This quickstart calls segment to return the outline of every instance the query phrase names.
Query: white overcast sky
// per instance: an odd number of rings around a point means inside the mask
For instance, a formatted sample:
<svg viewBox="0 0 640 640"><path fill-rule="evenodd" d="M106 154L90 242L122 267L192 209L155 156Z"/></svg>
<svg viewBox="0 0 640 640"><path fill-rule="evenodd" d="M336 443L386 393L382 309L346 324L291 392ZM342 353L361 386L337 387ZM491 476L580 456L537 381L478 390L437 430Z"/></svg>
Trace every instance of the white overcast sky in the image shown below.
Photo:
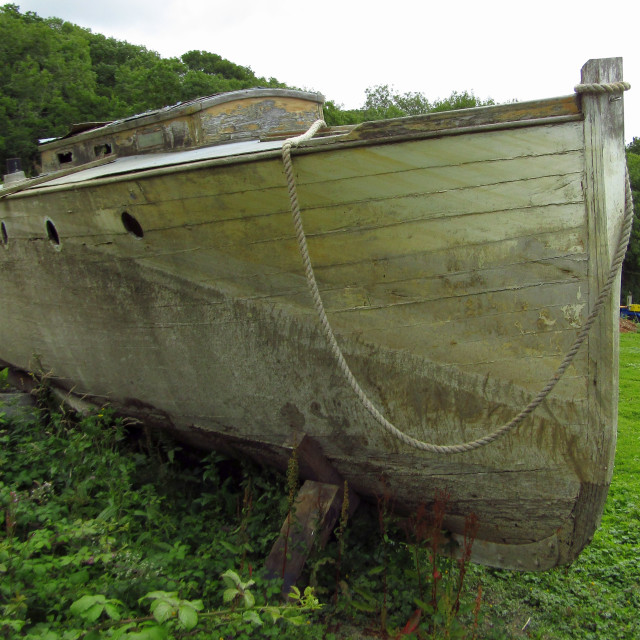
<svg viewBox="0 0 640 640"><path fill-rule="evenodd" d="M257 76L274 77L287 84L318 91L347 109L363 106L366 87L387 83L399 92L418 91L431 99L447 97L454 90L472 91L480 98L490 97L497 101L535 99L569 94L580 80L580 67L590 58L623 56L625 78L633 87L625 96L625 140L640 136L640 44L637 37L640 14L639 0L538 0L530 3L513 0L368 1L354 0L308 2L298 0L14 0L22 12L33 11L43 17L56 16L105 35L146 47L166 57L177 57L192 49L216 53L235 63L251 67Z"/></svg>

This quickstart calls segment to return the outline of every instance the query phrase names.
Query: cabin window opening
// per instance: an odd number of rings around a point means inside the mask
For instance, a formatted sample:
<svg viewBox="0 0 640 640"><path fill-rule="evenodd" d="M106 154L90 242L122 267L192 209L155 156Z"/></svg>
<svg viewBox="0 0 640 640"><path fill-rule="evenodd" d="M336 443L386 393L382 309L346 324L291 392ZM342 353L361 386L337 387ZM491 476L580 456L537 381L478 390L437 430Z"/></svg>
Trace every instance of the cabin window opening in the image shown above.
<svg viewBox="0 0 640 640"><path fill-rule="evenodd" d="M112 149L111 144L107 143L94 146L94 153L96 158L109 155L112 153Z"/></svg>
<svg viewBox="0 0 640 640"><path fill-rule="evenodd" d="M144 236L144 232L141 225L135 217L129 213L125 211L121 216L122 223L126 231L133 236L140 239Z"/></svg>
<svg viewBox="0 0 640 640"><path fill-rule="evenodd" d="M51 219L47 219L45 223L46 232L49 240L54 247L59 248L60 246L60 239L55 225Z"/></svg>
<svg viewBox="0 0 640 640"><path fill-rule="evenodd" d="M4 247L6 248L8 244L8 235L5 223L3 220L0 224L0 230L1 240Z"/></svg>
<svg viewBox="0 0 640 640"><path fill-rule="evenodd" d="M57 154L57 159L58 157L59 164L68 164L73 162L73 154L70 150L69 152L62 152Z"/></svg>

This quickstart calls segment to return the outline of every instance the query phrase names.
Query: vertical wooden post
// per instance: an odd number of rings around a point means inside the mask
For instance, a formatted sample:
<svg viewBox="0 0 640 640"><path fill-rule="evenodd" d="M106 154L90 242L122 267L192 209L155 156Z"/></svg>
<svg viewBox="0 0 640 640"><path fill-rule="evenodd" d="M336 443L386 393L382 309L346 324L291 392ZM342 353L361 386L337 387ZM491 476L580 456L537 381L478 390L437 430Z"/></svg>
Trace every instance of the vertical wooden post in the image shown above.
<svg viewBox="0 0 640 640"><path fill-rule="evenodd" d="M584 114L585 158L585 172L590 179L585 180L585 197L588 216L589 243L588 250L594 258L595 269L589 272L589 307L593 305L609 273L613 254L617 245L624 215L625 191L623 179L625 168L623 101L621 95L601 94L583 94L582 99L582 109ZM592 399L590 413L596 424L605 424L606 428L615 430L617 421L618 371L617 351L619 307L618 293L620 284L619 279L613 288L613 294L600 316L589 337L589 381L595 388L595 394L589 394ZM610 58L588 61L582 69L582 83L608 83L622 80L622 58ZM593 401L596 394L599 398L602 411L595 416L598 404ZM609 452L603 452L602 463L608 465ZM615 362L602 362L613 353ZM615 437L611 446L615 448Z"/></svg>
<svg viewBox="0 0 640 640"><path fill-rule="evenodd" d="M625 171L623 100L621 95L586 93L581 98L584 118L585 169L584 194L588 221L588 250L591 257L589 275L589 309L591 309L609 273L613 254L619 239L624 214L625 198L625 187L623 178ZM619 277L612 290L612 295L605 305L588 338L589 376L589 423L593 425L592 431L602 435L588 443L593 462L582 470L581 493L574 513L576 538L572 543L579 548L591 538L594 527L583 525L582 520L593 522L593 513L601 514L607 491L602 478L609 484L613 468L617 422L618 376ZM618 82L622 80L622 58L589 60L582 69L581 82L585 84Z"/></svg>

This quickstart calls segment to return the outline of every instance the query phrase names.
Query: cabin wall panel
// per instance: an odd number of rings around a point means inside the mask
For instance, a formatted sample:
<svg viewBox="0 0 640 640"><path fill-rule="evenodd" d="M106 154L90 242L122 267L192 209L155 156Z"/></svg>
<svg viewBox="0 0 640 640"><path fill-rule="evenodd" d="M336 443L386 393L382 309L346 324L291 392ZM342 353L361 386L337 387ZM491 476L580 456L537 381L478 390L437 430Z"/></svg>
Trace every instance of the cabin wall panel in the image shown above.
<svg viewBox="0 0 640 640"><path fill-rule="evenodd" d="M291 131L297 131L308 128L315 120L322 118L322 108L319 104L289 97L282 99L272 97L266 98L244 99L242 103L232 102L215 105L204 110L197 115L202 135L202 143L208 143L253 138L260 134Z"/></svg>

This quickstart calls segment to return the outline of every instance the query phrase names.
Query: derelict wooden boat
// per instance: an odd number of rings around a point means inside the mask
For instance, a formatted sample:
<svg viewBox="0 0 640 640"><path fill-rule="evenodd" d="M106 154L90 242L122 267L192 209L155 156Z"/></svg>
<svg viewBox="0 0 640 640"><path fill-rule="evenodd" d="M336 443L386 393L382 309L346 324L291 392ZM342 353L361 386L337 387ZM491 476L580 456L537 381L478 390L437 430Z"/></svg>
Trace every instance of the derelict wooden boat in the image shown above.
<svg viewBox="0 0 640 640"><path fill-rule="evenodd" d="M474 557L497 566L538 570L571 561L590 540L599 522L613 468L616 429L618 292L615 284L585 343L557 385L534 412L502 438L464 453L424 452L401 442L373 420L338 368L311 302L295 235L281 153L282 139L305 130L322 114L320 95L278 90L253 90L213 97L110 124L98 124L42 146L43 177L10 184L0 195L0 343L2 362L16 369L51 371L53 384L98 403L105 403L206 446L233 446L276 464L286 462L287 443L306 434L359 495L373 497L387 489L400 510L431 502L437 488L451 493L448 527L460 534L465 516L474 511L481 522ZM293 167L310 256L327 315L350 370L377 408L407 436L441 445L478 440L512 419L548 381L577 337L607 277L622 224L625 198L622 94L584 94L327 129L293 149ZM621 59L592 60L583 67L582 83L613 83L621 80Z"/></svg>

